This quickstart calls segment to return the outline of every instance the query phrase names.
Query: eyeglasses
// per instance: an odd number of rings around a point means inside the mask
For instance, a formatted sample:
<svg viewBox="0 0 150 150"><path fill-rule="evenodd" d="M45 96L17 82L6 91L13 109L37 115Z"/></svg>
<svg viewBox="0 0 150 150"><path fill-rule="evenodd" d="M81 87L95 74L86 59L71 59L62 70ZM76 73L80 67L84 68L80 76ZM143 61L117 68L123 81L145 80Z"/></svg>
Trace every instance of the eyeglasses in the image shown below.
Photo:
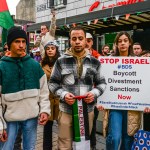
<svg viewBox="0 0 150 150"><path fill-rule="evenodd" d="M3 48L4 51L9 50L8 48Z"/></svg>

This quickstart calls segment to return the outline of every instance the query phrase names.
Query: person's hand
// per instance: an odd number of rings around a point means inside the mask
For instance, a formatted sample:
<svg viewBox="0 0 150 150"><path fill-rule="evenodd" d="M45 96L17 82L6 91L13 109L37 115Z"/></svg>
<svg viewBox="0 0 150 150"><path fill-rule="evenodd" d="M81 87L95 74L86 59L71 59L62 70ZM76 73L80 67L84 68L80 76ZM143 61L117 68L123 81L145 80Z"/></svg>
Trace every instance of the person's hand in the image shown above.
<svg viewBox="0 0 150 150"><path fill-rule="evenodd" d="M65 96L65 102L70 105L73 105L75 101L74 97L76 97L71 93L67 93Z"/></svg>
<svg viewBox="0 0 150 150"><path fill-rule="evenodd" d="M51 12L52 16L55 17L56 13L54 9L52 9Z"/></svg>
<svg viewBox="0 0 150 150"><path fill-rule="evenodd" d="M8 138L6 130L3 130L0 135L0 141L5 142L7 141L7 136Z"/></svg>
<svg viewBox="0 0 150 150"><path fill-rule="evenodd" d="M41 113L39 119L39 124L41 125L45 125L48 120L48 116L50 116L46 113Z"/></svg>
<svg viewBox="0 0 150 150"><path fill-rule="evenodd" d="M90 103L94 101L94 94L90 92L88 92L84 95L86 95L86 98L83 100L87 103Z"/></svg>
<svg viewBox="0 0 150 150"><path fill-rule="evenodd" d="M39 36L41 37L45 35L44 34L42 31Z"/></svg>
<svg viewBox="0 0 150 150"><path fill-rule="evenodd" d="M97 106L96 106L99 111L103 111L104 109L104 107L100 105L99 105Z"/></svg>
<svg viewBox="0 0 150 150"><path fill-rule="evenodd" d="M150 108L146 107L144 110L144 113L150 113Z"/></svg>

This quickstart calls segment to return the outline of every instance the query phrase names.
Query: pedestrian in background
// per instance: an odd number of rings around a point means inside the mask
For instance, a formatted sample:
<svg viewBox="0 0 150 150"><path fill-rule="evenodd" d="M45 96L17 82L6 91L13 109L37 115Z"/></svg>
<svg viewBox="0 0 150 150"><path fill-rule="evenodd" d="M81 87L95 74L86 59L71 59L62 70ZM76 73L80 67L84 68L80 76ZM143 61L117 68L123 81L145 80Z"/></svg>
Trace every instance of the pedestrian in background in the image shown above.
<svg viewBox="0 0 150 150"><path fill-rule="evenodd" d="M109 56L110 54L110 48L108 44L105 44L102 48L102 56Z"/></svg>
<svg viewBox="0 0 150 150"><path fill-rule="evenodd" d="M142 47L140 43L137 42L133 44L133 52L134 56L140 56L143 50L142 51Z"/></svg>
<svg viewBox="0 0 150 150"><path fill-rule="evenodd" d="M96 106L94 108L94 115L93 126L92 131L90 137L91 150L96 150L96 123L98 116L99 112ZM86 33L86 47L89 51L91 55L97 59L99 59L100 55L97 50L95 50L92 48L93 44L93 37L90 33ZM97 102L97 98L96 100L93 101Z"/></svg>
<svg viewBox="0 0 150 150"><path fill-rule="evenodd" d="M4 55L9 51L8 47L7 42L5 42L3 48Z"/></svg>
<svg viewBox="0 0 150 150"><path fill-rule="evenodd" d="M40 52L40 51L39 47L38 47L34 49L35 53L35 55L33 57L34 60L40 63L42 59Z"/></svg>
<svg viewBox="0 0 150 150"><path fill-rule="evenodd" d="M15 141L19 128L21 128L23 137L23 149L30 150L36 149L35 148L37 132L38 116L39 118L39 124L45 125L48 119L50 112L50 103L48 99L49 93L47 85L47 81L46 76L43 71L39 63L38 63L25 53L27 43L27 39L26 32L21 29L17 27L13 27L8 30L7 42L10 52L6 53L8 54L2 58L0 64L0 85L1 89L0 94L1 92L0 111L0 140L5 142L2 150L13 150Z"/></svg>
<svg viewBox="0 0 150 150"><path fill-rule="evenodd" d="M52 130L53 122L54 120L58 120L59 108L59 99L54 94L50 92L49 97L49 98L51 105L51 116L50 116L48 121L44 127L43 138L43 150L52 150ZM43 69L47 77L47 82L48 80L49 82L52 70L52 69L56 61L60 55L59 50L58 51L59 46L57 42L54 40L55 41L50 41L46 44L44 48L45 50L45 54L43 60L41 62L42 69Z"/></svg>
<svg viewBox="0 0 150 150"><path fill-rule="evenodd" d="M40 48L40 52L43 59L45 53L44 48L44 47L48 41L54 40L55 38L56 24L55 10L54 12L53 9L51 13L52 15L50 27L49 29L45 24L41 25L41 32L39 36L37 38L35 44L35 46Z"/></svg>
<svg viewBox="0 0 150 150"><path fill-rule="evenodd" d="M72 131L73 133L72 126L72 105L73 105L75 101L74 97L78 95L85 95L86 97L84 100L87 105L88 110L89 126L89 134L91 134L92 126L93 126L94 112L94 101L98 96L102 95L105 89L106 84L104 76L101 75L101 65L99 61L90 55L89 51L85 48L86 46L86 34L83 28L82 28L78 26L76 27L71 29L70 32L70 40L71 48L67 49L64 55L57 60L53 68L53 69L50 80L49 87L51 92L56 94L60 99L60 111L58 119L58 149L61 150L68 149L66 150L71 150L72 148L73 136Z"/></svg>

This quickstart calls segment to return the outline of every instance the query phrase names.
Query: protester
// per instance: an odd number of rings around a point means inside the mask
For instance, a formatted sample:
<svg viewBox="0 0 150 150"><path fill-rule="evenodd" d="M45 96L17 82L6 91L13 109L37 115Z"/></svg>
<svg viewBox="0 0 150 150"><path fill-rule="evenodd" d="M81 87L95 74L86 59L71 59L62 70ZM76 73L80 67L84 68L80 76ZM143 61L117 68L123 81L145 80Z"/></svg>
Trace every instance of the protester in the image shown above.
<svg viewBox="0 0 150 150"><path fill-rule="evenodd" d="M107 135L106 140L106 150L130 150L133 142L133 136L137 131L140 127L141 123L141 112L137 111L133 111L129 110L130 111L124 110L105 110L103 123L103 127L104 135ZM132 40L127 32L126 32L123 31L118 33L115 39L116 48L114 57L115 56L118 56L125 57L133 55L132 52ZM97 108L101 110L104 108L100 106ZM108 129L107 131L107 127L108 125Z"/></svg>
<svg viewBox="0 0 150 150"><path fill-rule="evenodd" d="M142 51L142 47L140 43L134 43L133 46L133 54L136 56L140 56L143 50Z"/></svg>
<svg viewBox="0 0 150 150"><path fill-rule="evenodd" d="M44 45L49 41L54 40L55 38L56 24L55 11L52 11L52 17L50 26L49 30L47 26L43 24L42 26L41 24L41 32L39 36L38 35L37 39L35 43L35 46L40 47L40 52L43 59L45 53L44 49Z"/></svg>
<svg viewBox="0 0 150 150"><path fill-rule="evenodd" d="M40 63L42 59L41 57L40 50L38 47L34 49L35 53L34 57L33 55L34 60Z"/></svg>
<svg viewBox="0 0 150 150"><path fill-rule="evenodd" d="M97 59L101 56L100 55L97 50L95 50L92 48L93 44L93 37L90 33L86 33L86 47L89 51L91 55Z"/></svg>
<svg viewBox="0 0 150 150"><path fill-rule="evenodd" d="M38 116L40 125L45 125L48 119L50 112L50 103L48 99L49 91L48 91L46 75L44 73L39 63L38 63L25 53L26 46L27 40L26 32L21 29L17 27L13 27L8 30L7 42L10 52L6 53L8 54L2 58L0 64L0 82L1 90L0 113L0 119L1 117L0 124L0 140L4 142L3 150L13 150L15 141L19 128L21 128L23 137L23 149L30 150L35 148L36 138L37 134L37 130ZM8 134L8 139L7 137Z"/></svg>
<svg viewBox="0 0 150 150"><path fill-rule="evenodd" d="M3 48L4 55L9 51L8 47L7 42L5 42Z"/></svg>
<svg viewBox="0 0 150 150"><path fill-rule="evenodd" d="M21 144L22 140L21 135L22 135L20 127L18 130L18 134L16 138L16 140L14 146L14 150L20 150L21 148ZM9 51L8 47L7 42L5 42L3 48L4 55L7 55L7 51L8 53Z"/></svg>
<svg viewBox="0 0 150 150"><path fill-rule="evenodd" d="M58 120L59 108L59 100L54 94L50 92L49 98L51 105L51 115L48 121L44 127L43 138L43 150L52 150L52 132L53 120ZM41 65L47 77L48 82L50 80L50 76L52 71L52 69L56 60L57 60L60 55L58 48L59 45L58 45L56 41L50 41L45 45L44 50L45 48L45 55L42 61L41 60Z"/></svg>
<svg viewBox="0 0 150 150"><path fill-rule="evenodd" d="M87 98L84 99L88 106L89 129L90 134L92 129L94 114L93 109L94 111L94 100L104 92L106 84L105 79L100 73L101 73L101 65L99 61L90 55L87 49L85 49L86 43L86 34L83 28L82 28L78 26L76 27L71 29L70 32L70 40L71 48L67 49L65 54L57 60L54 66L51 76L49 85L50 91L60 97L60 111L58 121L58 149L61 150L67 149L70 150L72 149L72 137L73 139L72 132L72 105L73 105L75 101L74 96L81 95L85 95Z"/></svg>
<svg viewBox="0 0 150 150"><path fill-rule="evenodd" d="M94 115L93 126L92 131L90 137L91 150L96 150L96 122L98 117L99 111L98 112L97 107L94 107ZM89 51L91 55L97 59L99 59L100 55L98 52L99 51L97 51L92 48L93 44L93 37L90 33L86 33L86 47ZM95 101L97 101L96 99Z"/></svg>
<svg viewBox="0 0 150 150"><path fill-rule="evenodd" d="M102 56L106 56L110 55L110 48L108 44L105 44L102 48Z"/></svg>

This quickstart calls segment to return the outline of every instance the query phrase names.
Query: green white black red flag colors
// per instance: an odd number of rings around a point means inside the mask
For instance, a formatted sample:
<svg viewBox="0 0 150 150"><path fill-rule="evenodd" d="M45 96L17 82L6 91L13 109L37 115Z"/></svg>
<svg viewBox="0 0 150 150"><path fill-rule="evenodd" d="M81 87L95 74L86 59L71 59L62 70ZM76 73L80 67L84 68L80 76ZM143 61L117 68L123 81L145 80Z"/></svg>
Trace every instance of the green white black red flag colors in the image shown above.
<svg viewBox="0 0 150 150"><path fill-rule="evenodd" d="M0 26L2 29L2 45L6 42L7 32L7 30L13 26L14 26L14 22L10 14L7 4L6 0L0 0Z"/></svg>
<svg viewBox="0 0 150 150"><path fill-rule="evenodd" d="M88 114L87 105L84 101L83 99L87 97L83 96L76 96L75 98L76 100L74 104L73 105L72 119L73 121L73 150L90 150L90 145L89 128L89 123Z"/></svg>

